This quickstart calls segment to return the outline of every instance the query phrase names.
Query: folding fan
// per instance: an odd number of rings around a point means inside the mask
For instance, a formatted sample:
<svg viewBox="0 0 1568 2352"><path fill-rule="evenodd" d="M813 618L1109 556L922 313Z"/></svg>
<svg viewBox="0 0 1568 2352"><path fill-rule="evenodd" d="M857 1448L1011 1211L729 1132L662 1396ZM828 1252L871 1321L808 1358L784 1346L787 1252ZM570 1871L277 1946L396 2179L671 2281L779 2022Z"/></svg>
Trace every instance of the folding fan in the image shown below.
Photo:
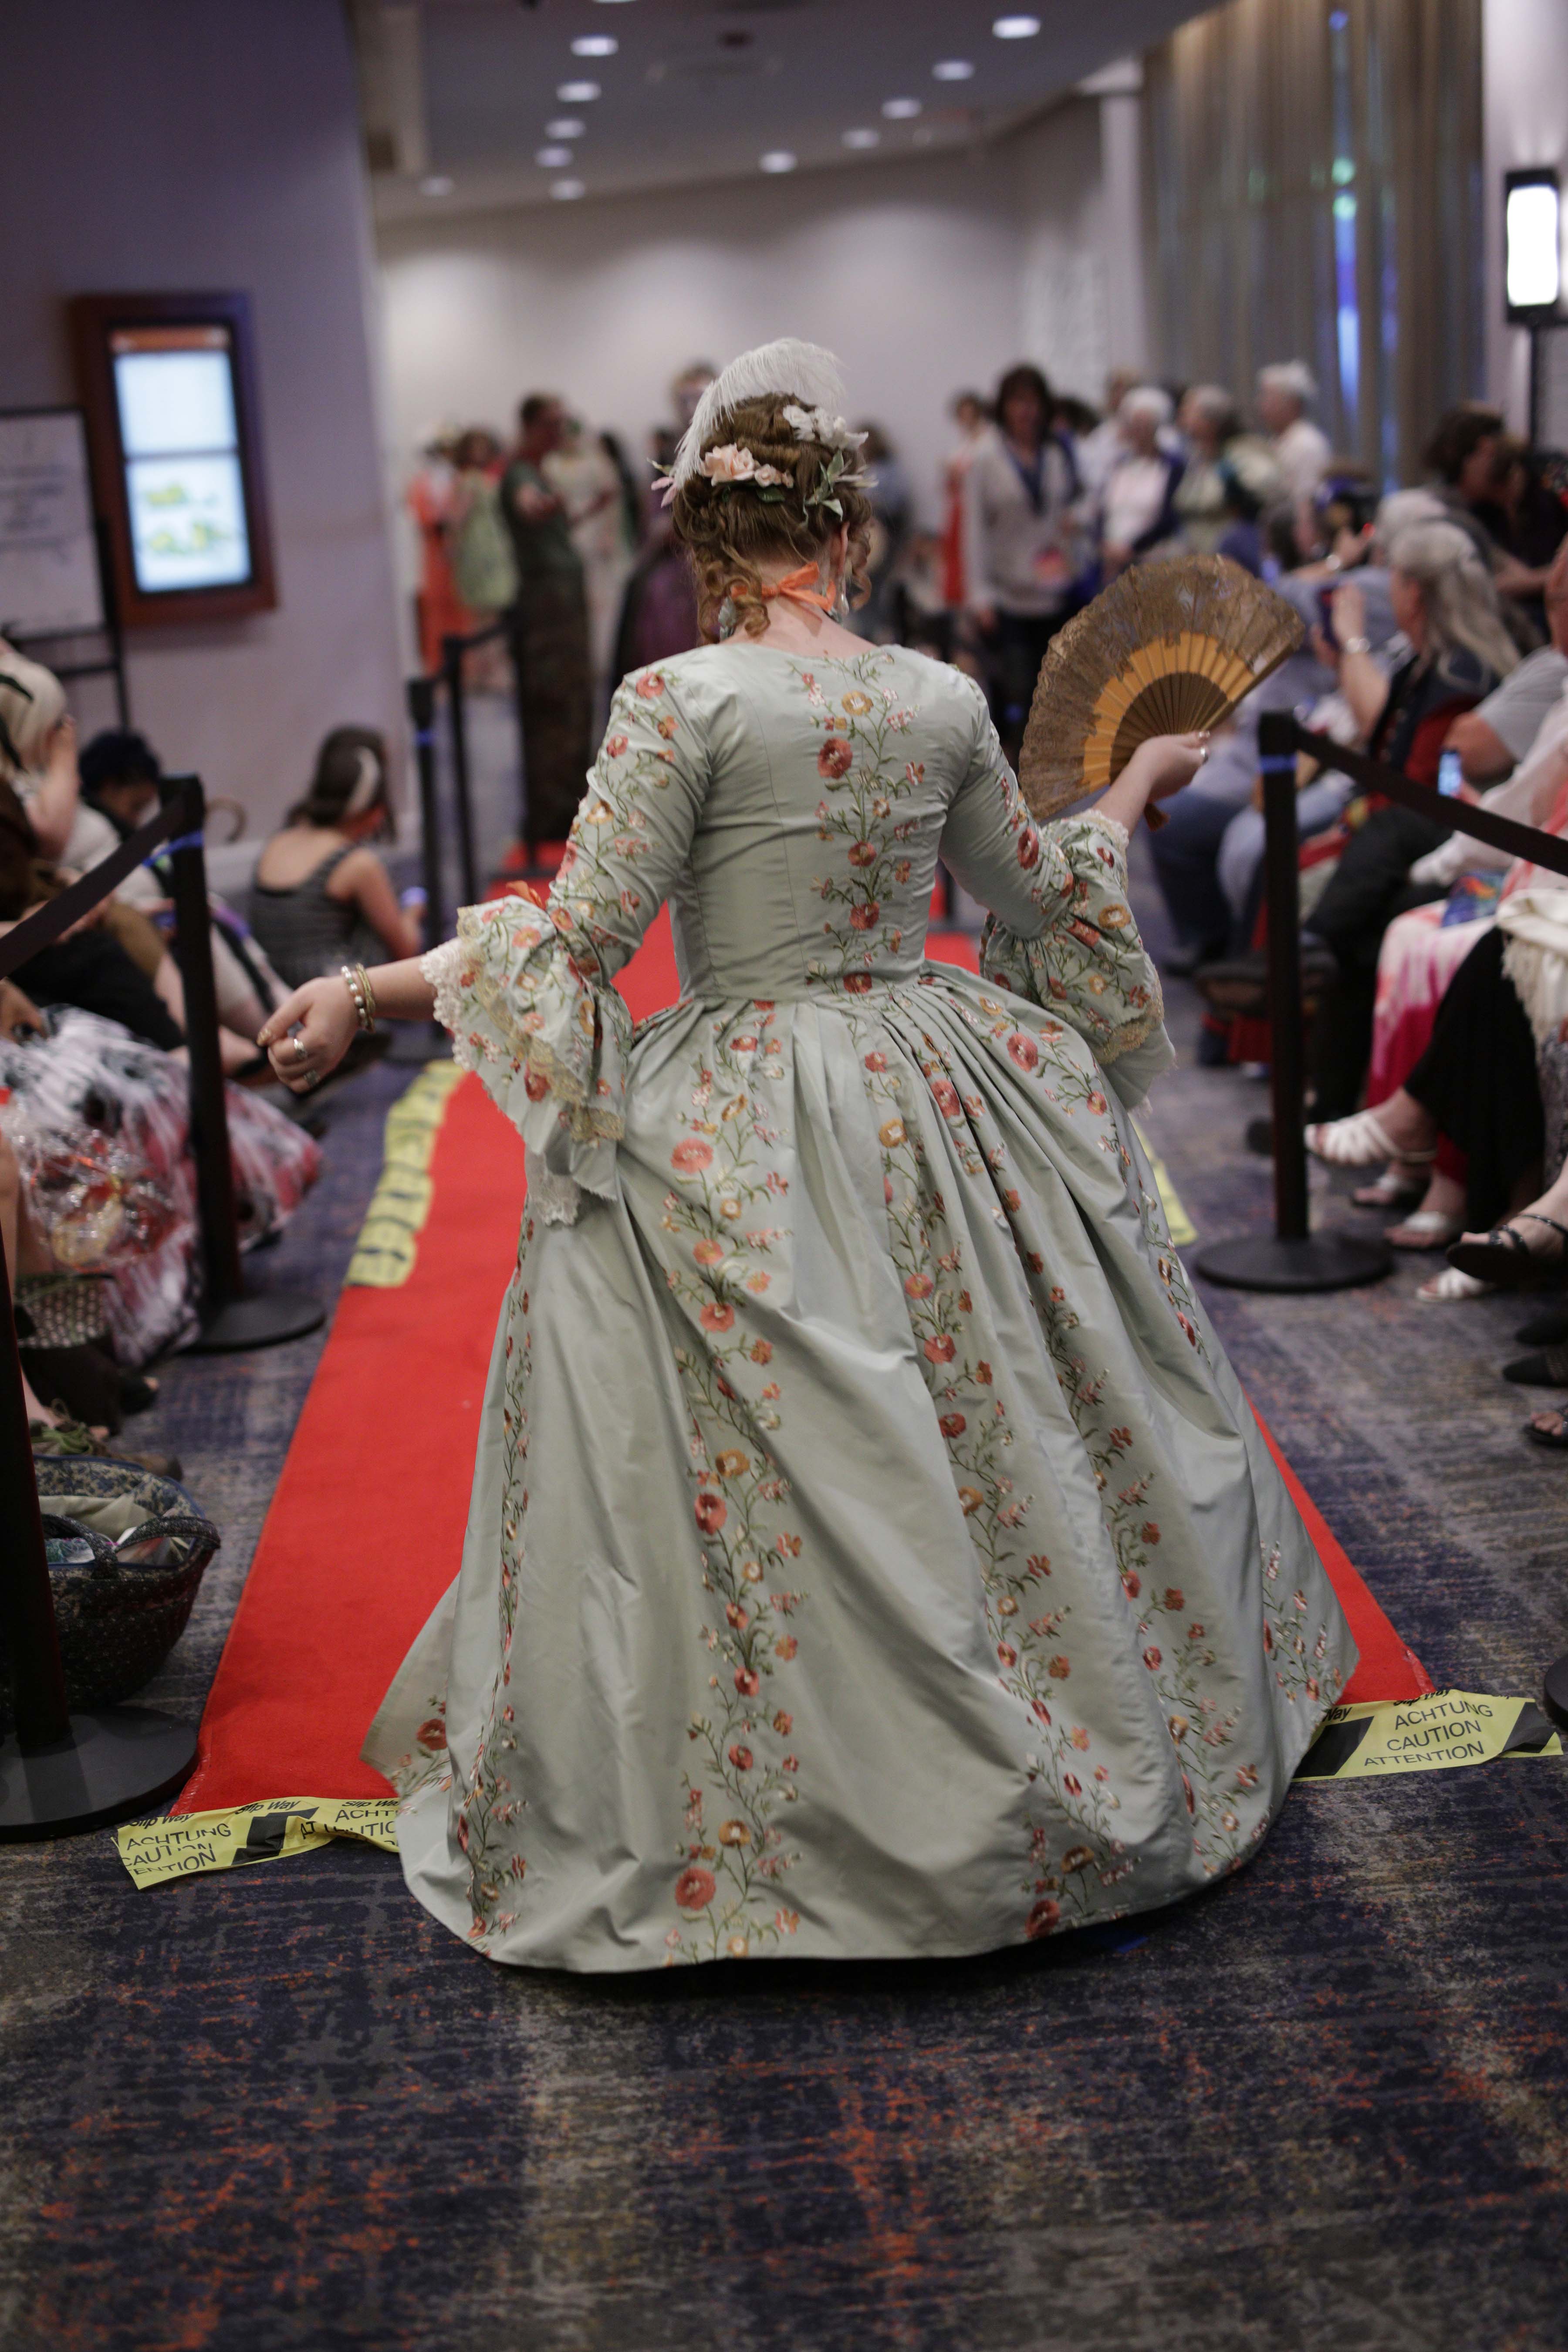
<svg viewBox="0 0 1568 2352"><path fill-rule="evenodd" d="M1041 822L1115 780L1139 744L1155 735L1211 729L1229 717L1242 698L1304 641L1304 625L1291 605L1233 561L1213 556L1143 563L1130 568L1053 638L1042 664L1019 759L1019 782L1031 812ZM1147 814L1152 827L1164 821L1152 803Z"/></svg>

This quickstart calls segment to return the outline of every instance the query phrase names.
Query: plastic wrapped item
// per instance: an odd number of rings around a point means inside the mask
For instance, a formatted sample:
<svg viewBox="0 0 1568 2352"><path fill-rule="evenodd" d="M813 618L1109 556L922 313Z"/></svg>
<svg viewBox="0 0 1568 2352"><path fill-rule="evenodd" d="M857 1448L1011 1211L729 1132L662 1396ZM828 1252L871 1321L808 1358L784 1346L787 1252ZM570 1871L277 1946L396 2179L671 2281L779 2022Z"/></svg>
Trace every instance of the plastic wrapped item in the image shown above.
<svg viewBox="0 0 1568 2352"><path fill-rule="evenodd" d="M61 1271L75 1273L106 1271L157 1249L178 1224L180 1210L170 1185L159 1181L121 1141L89 1129L74 1141L29 1123L26 1144L16 1152L26 1182L30 1221Z"/></svg>
<svg viewBox="0 0 1568 2352"><path fill-rule="evenodd" d="M106 1271L109 1325L120 1363L134 1368L190 1336L195 1330L199 1276L194 1162L189 1149L188 1072L174 1057L132 1036L121 1025L72 1007L46 1008L47 1036L0 1042L0 1126L22 1166L27 1211L61 1272ZM320 1170L320 1151L310 1137L266 1102L232 1086L226 1092L240 1238L249 1245L285 1224Z"/></svg>

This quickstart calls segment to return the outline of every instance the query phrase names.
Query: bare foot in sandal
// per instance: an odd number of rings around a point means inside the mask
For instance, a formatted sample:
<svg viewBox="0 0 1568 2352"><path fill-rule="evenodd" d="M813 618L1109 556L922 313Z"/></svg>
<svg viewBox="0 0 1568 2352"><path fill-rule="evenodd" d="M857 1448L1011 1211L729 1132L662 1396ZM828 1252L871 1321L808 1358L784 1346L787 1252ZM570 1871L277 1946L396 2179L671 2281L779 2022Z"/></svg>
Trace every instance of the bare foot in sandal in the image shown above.
<svg viewBox="0 0 1568 2352"><path fill-rule="evenodd" d="M1385 1229L1383 1238L1394 1248L1405 1251L1424 1251L1446 1247L1462 1233L1465 1197L1463 1186L1448 1175L1435 1171L1419 1207L1403 1222Z"/></svg>
<svg viewBox="0 0 1568 2352"><path fill-rule="evenodd" d="M1568 1450L1568 1411L1555 1409L1534 1413L1525 1426L1527 1434L1533 1442L1551 1449Z"/></svg>
<svg viewBox="0 0 1568 2352"><path fill-rule="evenodd" d="M1554 1287L1568 1282L1568 1167L1536 1202L1502 1221L1488 1234L1467 1233L1449 1249L1450 1263L1468 1273L1508 1288Z"/></svg>
<svg viewBox="0 0 1568 2352"><path fill-rule="evenodd" d="M1401 1170L1424 1173L1435 1157L1438 1131L1431 1115L1402 1088L1375 1108L1337 1120L1311 1125L1305 1130L1308 1148L1316 1156L1331 1164L1358 1168L1391 1163Z"/></svg>

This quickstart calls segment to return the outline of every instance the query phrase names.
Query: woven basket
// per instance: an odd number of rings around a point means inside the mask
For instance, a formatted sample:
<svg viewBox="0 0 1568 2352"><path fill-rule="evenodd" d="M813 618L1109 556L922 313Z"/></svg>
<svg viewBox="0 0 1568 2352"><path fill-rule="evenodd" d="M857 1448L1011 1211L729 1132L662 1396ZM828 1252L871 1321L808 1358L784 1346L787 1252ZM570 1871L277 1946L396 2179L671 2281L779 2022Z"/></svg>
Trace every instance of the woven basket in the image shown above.
<svg viewBox="0 0 1568 2352"><path fill-rule="evenodd" d="M73 1710L112 1705L130 1697L155 1674L185 1628L206 1566L222 1541L218 1529L199 1514L184 1487L131 1465L99 1458L38 1458L36 1468L68 1700ZM9 1714L10 1657L0 1643L0 1689Z"/></svg>

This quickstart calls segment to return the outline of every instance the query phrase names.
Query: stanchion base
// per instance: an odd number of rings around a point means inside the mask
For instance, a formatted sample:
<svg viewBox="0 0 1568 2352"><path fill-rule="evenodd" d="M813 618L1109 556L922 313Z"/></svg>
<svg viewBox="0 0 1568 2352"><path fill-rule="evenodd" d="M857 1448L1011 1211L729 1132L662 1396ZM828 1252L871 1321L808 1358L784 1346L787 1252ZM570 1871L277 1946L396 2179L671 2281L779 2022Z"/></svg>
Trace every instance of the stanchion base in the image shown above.
<svg viewBox="0 0 1568 2352"><path fill-rule="evenodd" d="M270 1290L229 1301L204 1320L201 1329L183 1351L195 1354L237 1352L283 1343L317 1329L325 1319L325 1308L320 1302L302 1294Z"/></svg>
<svg viewBox="0 0 1568 2352"><path fill-rule="evenodd" d="M1547 1668L1543 1679L1543 1699L1546 1711L1564 1731L1568 1731L1568 1654L1556 1660Z"/></svg>
<svg viewBox="0 0 1568 2352"><path fill-rule="evenodd" d="M197 1729L150 1709L124 1706L70 1715L70 1738L24 1755L14 1735L0 1745L0 1842L37 1840L90 1831L153 1809L178 1790L189 1776L196 1759Z"/></svg>
<svg viewBox="0 0 1568 2352"><path fill-rule="evenodd" d="M1282 1240L1268 1234L1219 1242L1202 1250L1190 1263L1197 1275L1225 1286L1274 1293L1329 1291L1372 1283L1390 1273L1394 1262L1391 1251L1382 1243L1333 1232L1321 1232L1300 1239Z"/></svg>

